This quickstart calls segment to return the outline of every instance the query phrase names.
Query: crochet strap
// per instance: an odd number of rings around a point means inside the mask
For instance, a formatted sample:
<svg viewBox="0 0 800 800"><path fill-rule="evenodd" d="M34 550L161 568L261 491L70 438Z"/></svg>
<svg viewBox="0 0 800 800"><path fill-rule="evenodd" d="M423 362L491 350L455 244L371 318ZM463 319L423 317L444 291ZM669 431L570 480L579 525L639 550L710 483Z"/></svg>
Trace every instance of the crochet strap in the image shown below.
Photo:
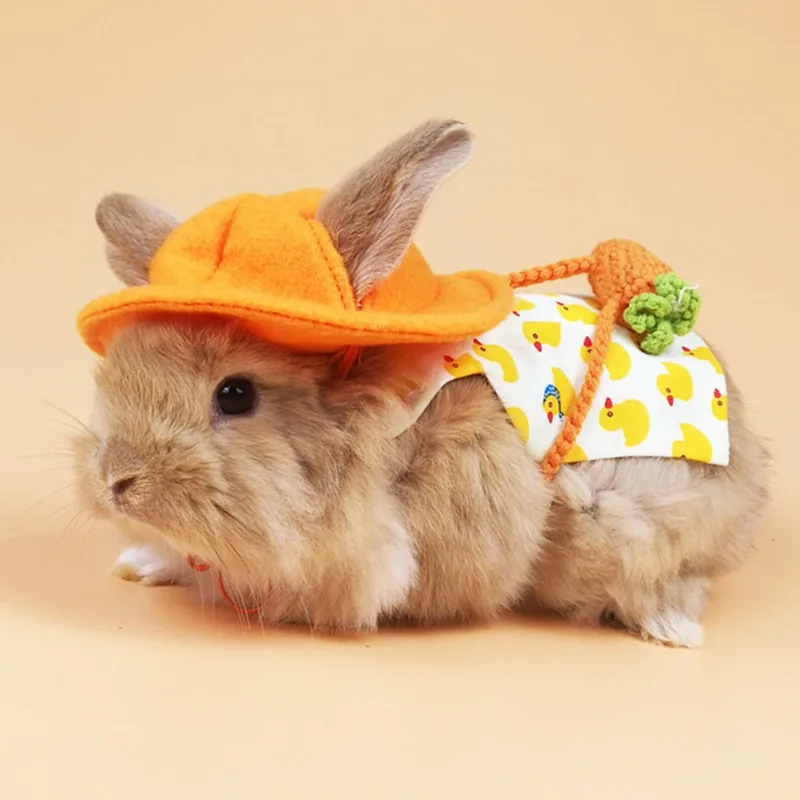
<svg viewBox="0 0 800 800"><path fill-rule="evenodd" d="M513 289L523 288L529 286L554 280L564 279L589 272L595 260L588 256L555 262L549 265L513 273L508 276L509 282Z"/></svg>
<svg viewBox="0 0 800 800"><path fill-rule="evenodd" d="M608 300L599 313L594 332L592 351L589 358L583 383L563 426L541 464L542 471L548 480L552 479L574 446L583 424L596 396L617 315L621 304L621 297L615 297Z"/></svg>
<svg viewBox="0 0 800 800"><path fill-rule="evenodd" d="M597 318L592 351L589 357L586 374L583 383L563 426L541 463L542 472L549 481L553 478L574 446L583 424L596 395L615 323L621 304L621 295L616 295L606 300ZM509 284L515 289L589 273L596 264L594 257L586 256L562 261L509 275Z"/></svg>

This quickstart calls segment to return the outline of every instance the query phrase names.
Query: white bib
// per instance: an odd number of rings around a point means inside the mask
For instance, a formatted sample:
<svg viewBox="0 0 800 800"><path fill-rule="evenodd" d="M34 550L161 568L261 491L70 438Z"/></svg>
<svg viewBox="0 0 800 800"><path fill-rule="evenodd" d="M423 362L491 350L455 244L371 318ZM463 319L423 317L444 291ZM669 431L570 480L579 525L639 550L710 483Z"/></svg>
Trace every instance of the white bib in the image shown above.
<svg viewBox="0 0 800 800"><path fill-rule="evenodd" d="M595 399L566 463L621 457L653 457L682 458L721 465L729 464L729 441L726 381L721 366L703 340L695 332L678 338L660 357L642 353L628 330L618 324L614 329L607 359ZM413 424L441 388L450 381L470 375L484 374L506 409L519 434L536 459L541 461L557 436L583 382L597 315L597 305L592 297L563 295L518 295L514 313L479 339L441 346L414 346L405 348L404 357L412 358L425 377L425 391L414 399L411 414Z"/></svg>

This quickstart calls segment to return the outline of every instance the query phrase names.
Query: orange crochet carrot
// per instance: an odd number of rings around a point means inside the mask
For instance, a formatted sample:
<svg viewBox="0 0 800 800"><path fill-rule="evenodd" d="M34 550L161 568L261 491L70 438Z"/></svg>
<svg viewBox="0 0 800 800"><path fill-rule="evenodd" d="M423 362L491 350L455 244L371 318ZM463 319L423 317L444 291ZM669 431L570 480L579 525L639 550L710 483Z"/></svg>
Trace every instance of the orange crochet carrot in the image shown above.
<svg viewBox="0 0 800 800"><path fill-rule="evenodd" d="M589 256L567 260L509 275L509 283L514 289L586 273L593 291L601 306L596 325L594 342L583 384L562 429L541 464L542 472L550 479L555 475L573 446L594 400L606 358L614 326L617 322L627 325L636 333L645 335L640 345L645 352L657 354L667 348L676 334L683 335L693 327L699 308L699 298L694 290L674 275L667 265L640 245L626 240L609 240L598 245Z"/></svg>

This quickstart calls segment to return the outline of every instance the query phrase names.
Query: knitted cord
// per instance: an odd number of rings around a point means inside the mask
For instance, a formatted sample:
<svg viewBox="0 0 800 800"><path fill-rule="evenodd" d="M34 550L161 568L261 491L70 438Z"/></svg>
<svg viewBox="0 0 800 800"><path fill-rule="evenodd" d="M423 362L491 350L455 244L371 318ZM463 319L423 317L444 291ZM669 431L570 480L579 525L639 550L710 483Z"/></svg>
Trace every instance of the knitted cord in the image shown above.
<svg viewBox="0 0 800 800"><path fill-rule="evenodd" d="M522 288L536 284L567 278L582 274L587 274L595 263L593 258L588 256L560 261L548 265L510 274L508 278L512 289Z"/></svg>
<svg viewBox="0 0 800 800"><path fill-rule="evenodd" d="M580 390L561 430L541 463L541 470L547 480L552 480L574 445L597 392L614 326L621 304L621 295L617 294L606 300L597 320L592 351L588 361L586 374ZM598 265L592 255L557 262L544 266L510 274L509 283L513 289L588 273Z"/></svg>
<svg viewBox="0 0 800 800"><path fill-rule="evenodd" d="M621 297L618 295L607 300L598 317L595 328L593 345L584 380L580 390L561 430L541 463L541 469L546 479L551 481L574 445L589 411L595 398L604 366L615 322L621 303Z"/></svg>

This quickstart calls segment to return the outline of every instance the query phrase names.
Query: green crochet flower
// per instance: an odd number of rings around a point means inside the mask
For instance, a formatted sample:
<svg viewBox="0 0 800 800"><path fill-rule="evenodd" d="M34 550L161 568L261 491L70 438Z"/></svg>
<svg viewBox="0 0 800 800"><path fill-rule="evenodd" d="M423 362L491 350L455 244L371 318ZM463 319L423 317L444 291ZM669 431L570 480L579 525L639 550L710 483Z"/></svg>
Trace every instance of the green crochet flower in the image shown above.
<svg viewBox="0 0 800 800"><path fill-rule="evenodd" d="M635 333L646 334L640 344L640 348L645 352L652 355L660 355L673 343L675 335L682 336L691 331L696 321L701 303L696 287L692 287L672 273L658 275L654 280L655 293L643 293L633 298L623 313L624 320Z"/></svg>

